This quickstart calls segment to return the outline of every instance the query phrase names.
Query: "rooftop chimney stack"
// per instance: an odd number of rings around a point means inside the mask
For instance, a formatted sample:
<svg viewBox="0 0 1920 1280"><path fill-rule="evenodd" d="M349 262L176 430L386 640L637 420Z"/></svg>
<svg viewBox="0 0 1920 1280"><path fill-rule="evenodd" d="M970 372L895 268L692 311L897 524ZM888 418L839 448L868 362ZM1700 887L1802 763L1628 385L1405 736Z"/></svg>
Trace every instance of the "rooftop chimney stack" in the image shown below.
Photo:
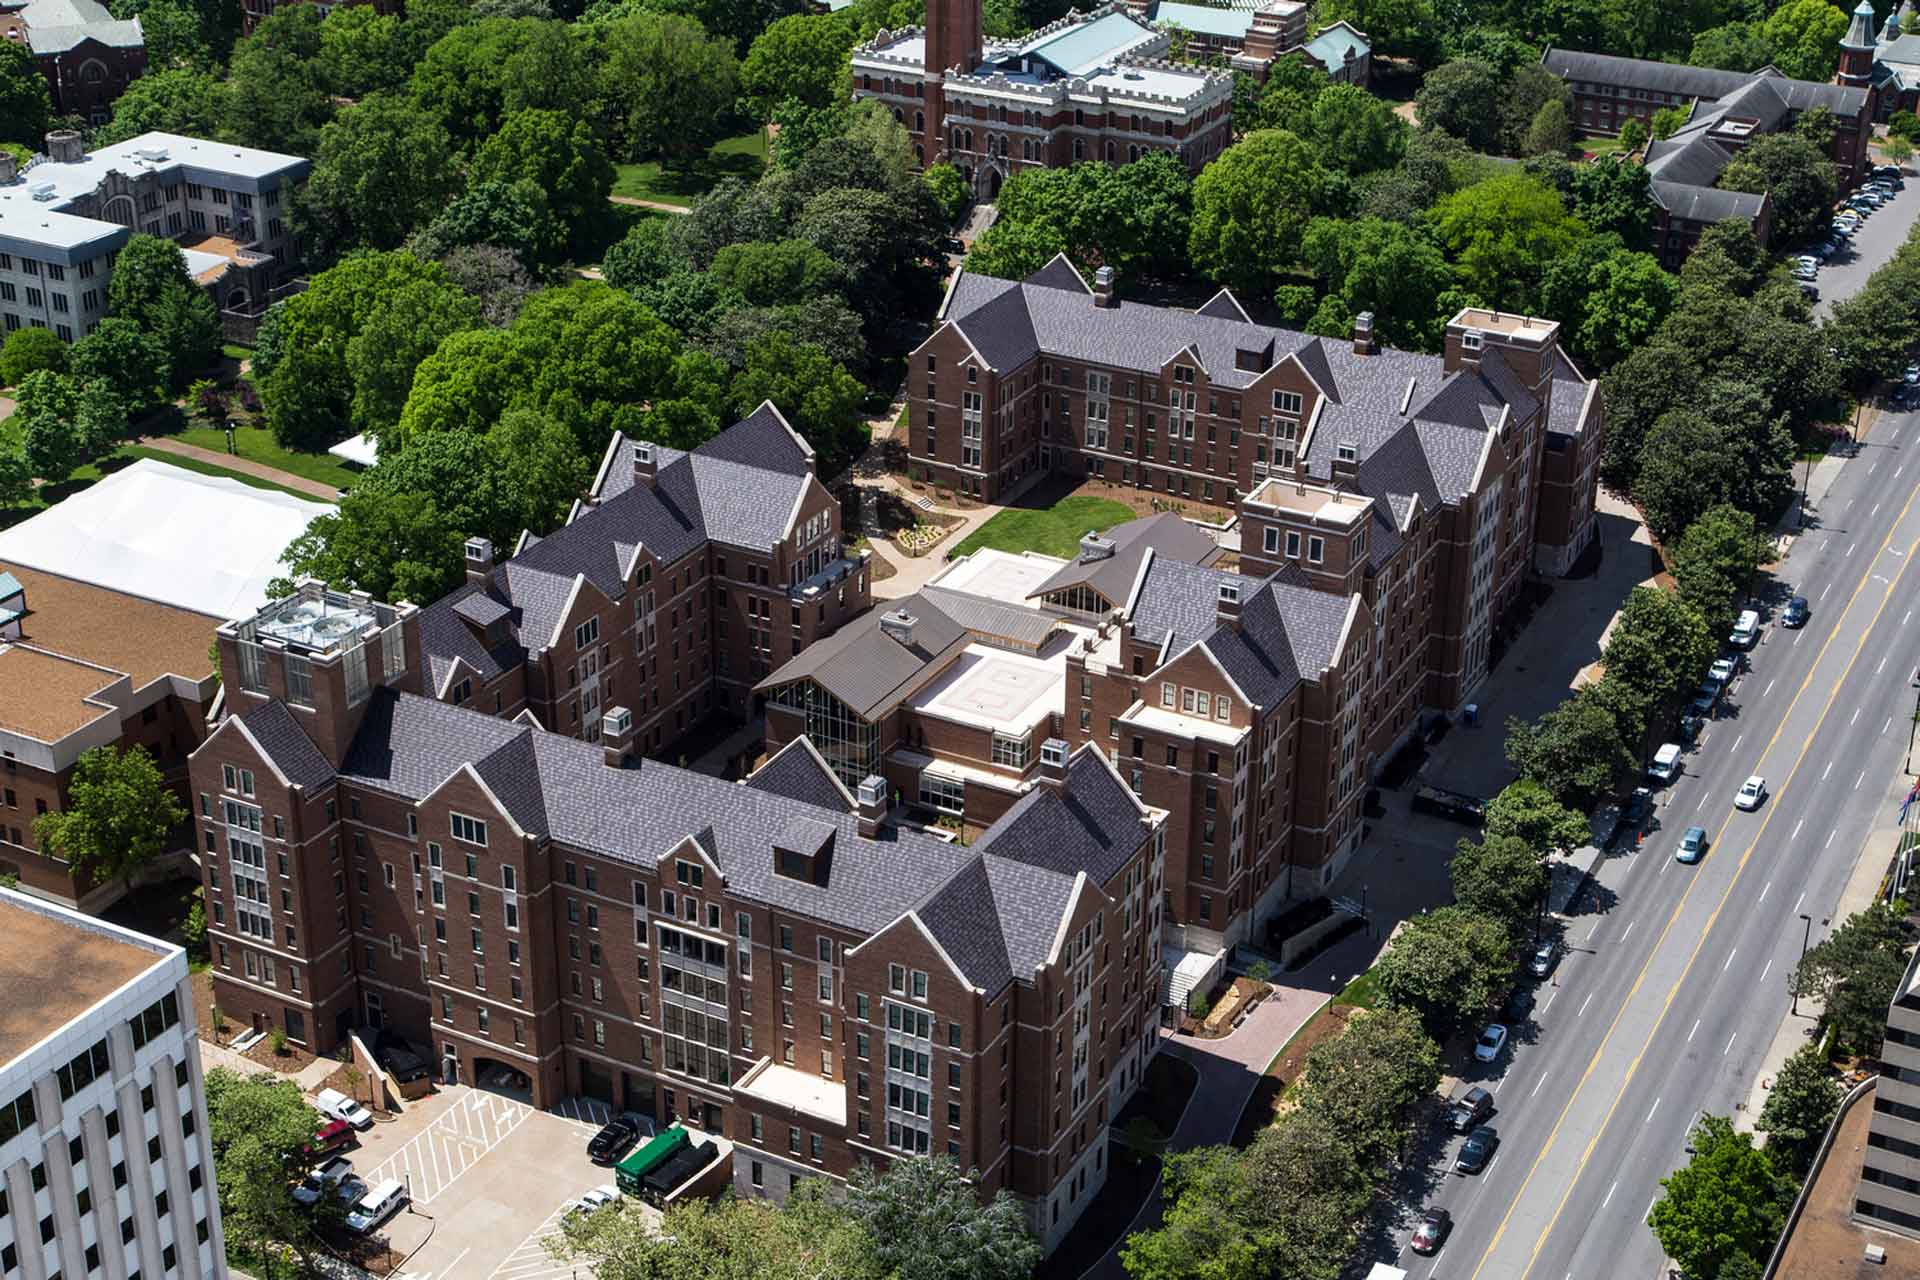
<svg viewBox="0 0 1920 1280"><path fill-rule="evenodd" d="M633 739L633 721L631 711L623 706L615 706L607 709L603 716L601 734L606 765L610 768L624 768Z"/></svg>
<svg viewBox="0 0 1920 1280"><path fill-rule="evenodd" d="M1078 562L1084 564L1093 563L1112 557L1116 552L1116 543L1093 530L1089 530L1079 541Z"/></svg>
<svg viewBox="0 0 1920 1280"><path fill-rule="evenodd" d="M1041 785L1058 793L1064 794L1066 787L1067 767L1069 746L1063 739L1049 738L1042 743L1040 751L1040 766L1039 773Z"/></svg>
<svg viewBox="0 0 1920 1280"><path fill-rule="evenodd" d="M14 182L18 176L18 170L17 161L11 153L5 152L0 152L0 185L8 185Z"/></svg>
<svg viewBox="0 0 1920 1280"><path fill-rule="evenodd" d="M883 634L904 646L912 648L918 619L903 608L896 608L881 615L880 628Z"/></svg>
<svg viewBox="0 0 1920 1280"><path fill-rule="evenodd" d="M1219 585L1217 593L1217 616L1220 623L1237 631L1240 624L1242 604L1240 583L1234 582L1226 582Z"/></svg>
<svg viewBox="0 0 1920 1280"><path fill-rule="evenodd" d="M1371 311L1363 311L1354 317L1352 329L1353 350L1356 355L1368 356L1374 353L1375 349L1373 325L1375 317Z"/></svg>
<svg viewBox="0 0 1920 1280"><path fill-rule="evenodd" d="M471 584L484 584L490 580L494 566L494 551L492 542L484 537L475 536L467 539L464 545L466 581Z"/></svg>
<svg viewBox="0 0 1920 1280"><path fill-rule="evenodd" d="M1095 305L1104 308L1111 308L1117 306L1116 285L1116 274L1111 266L1102 266L1095 271L1093 287L1093 296Z"/></svg>
<svg viewBox="0 0 1920 1280"><path fill-rule="evenodd" d="M858 832L861 837L869 839L877 838L887 812L887 783L880 775L869 775L859 783L856 794L858 810Z"/></svg>
<svg viewBox="0 0 1920 1280"><path fill-rule="evenodd" d="M651 442L636 441L631 444L631 457L635 484L649 489L653 489L657 476L658 464L654 446Z"/></svg>
<svg viewBox="0 0 1920 1280"><path fill-rule="evenodd" d="M63 163L79 163L85 159L84 143L81 134L72 130L55 130L48 133L45 138L46 153L52 161Z"/></svg>

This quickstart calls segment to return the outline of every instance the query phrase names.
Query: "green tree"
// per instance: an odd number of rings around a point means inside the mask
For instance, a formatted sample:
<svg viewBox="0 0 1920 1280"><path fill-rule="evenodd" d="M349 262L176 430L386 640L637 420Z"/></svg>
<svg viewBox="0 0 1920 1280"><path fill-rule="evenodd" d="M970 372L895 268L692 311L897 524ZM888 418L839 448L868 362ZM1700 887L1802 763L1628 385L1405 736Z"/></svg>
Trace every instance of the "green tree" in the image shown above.
<svg viewBox="0 0 1920 1280"><path fill-rule="evenodd" d="M1771 197L1773 234L1779 243L1796 244L1824 225L1838 190L1833 163L1823 150L1808 139L1795 133L1779 133L1757 138L1741 149L1720 175L1719 186L1728 190L1767 194ZM1824 5L1823 0L1795 0L1799 4Z"/></svg>
<svg viewBox="0 0 1920 1280"><path fill-rule="evenodd" d="M1809 1169L1816 1149L1839 1108L1843 1093L1820 1042L1809 1042L1794 1052L1778 1071L1756 1123L1756 1128L1768 1134L1767 1152L1784 1171L1803 1178Z"/></svg>
<svg viewBox="0 0 1920 1280"><path fill-rule="evenodd" d="M725 247L715 258L708 272L722 287L736 292L751 306L770 306L799 301L834 289L840 282L839 264L815 246L804 241L788 240L775 242L745 242Z"/></svg>
<svg viewBox="0 0 1920 1280"><path fill-rule="evenodd" d="M1692 405L1670 410L1657 418L1642 449L1634 497L1639 501L1650 529L1663 540L1678 537L1693 521L1710 508L1727 502L1770 519L1791 490L1787 475L1793 444L1783 424L1767 410L1760 391L1747 384L1729 385L1721 381L1719 396L1709 396L1714 387L1701 388Z"/></svg>
<svg viewBox="0 0 1920 1280"><path fill-rule="evenodd" d="M1617 135L1620 143L1620 150L1627 154L1637 153L1646 147L1650 134L1649 127L1636 116L1622 123Z"/></svg>
<svg viewBox="0 0 1920 1280"><path fill-rule="evenodd" d="M353 386L351 404L354 426L377 437L396 426L411 390L415 368L451 334L480 326L479 304L445 277L415 279L382 296L366 317L359 332L346 342L346 367Z"/></svg>
<svg viewBox="0 0 1920 1280"><path fill-rule="evenodd" d="M1440 1077L1438 1045L1423 1031L1418 1014L1406 1008L1386 1008L1355 1016L1342 1033L1308 1051L1300 1108L1309 1116L1325 1124L1354 1153L1357 1165L1370 1172L1381 1170L1402 1151L1411 1129L1412 1108L1431 1095Z"/></svg>
<svg viewBox="0 0 1920 1280"><path fill-rule="evenodd" d="M1417 116L1423 128L1442 130L1461 140L1477 152L1491 152L1499 149L1504 121L1505 83L1496 68L1482 61L1464 58L1453 60L1434 69L1423 82L1416 98Z"/></svg>
<svg viewBox="0 0 1920 1280"><path fill-rule="evenodd" d="M213 1150L222 1217L229 1238L250 1245L257 1253L269 1245L292 1247L309 1266L314 1251L311 1216L292 1199L292 1186L308 1162L304 1152L317 1133L318 1117L293 1081L261 1073L246 1076L218 1066L207 1071L204 1079L210 1144Z"/></svg>
<svg viewBox="0 0 1920 1280"><path fill-rule="evenodd" d="M797 14L779 19L755 37L740 71L741 91L750 98L760 119L770 118L775 106L791 99L815 108L826 108L843 101L850 91L848 60L855 34L845 23L830 15Z"/></svg>
<svg viewBox="0 0 1920 1280"><path fill-rule="evenodd" d="M1747 588L1759 566L1772 557L1772 546L1751 514L1724 503L1702 513L1670 547L1668 556L1680 598L1694 608L1706 622L1712 635L1724 635L1734 620L1735 602Z"/></svg>
<svg viewBox="0 0 1920 1280"><path fill-rule="evenodd" d="M1548 887L1548 875L1540 853L1516 836L1488 834L1482 841L1460 840L1449 868L1455 901L1462 907L1503 923L1512 939L1526 936L1536 921Z"/></svg>
<svg viewBox="0 0 1920 1280"><path fill-rule="evenodd" d="M1594 237L1550 265L1542 282L1541 295L1544 311L1563 323L1563 340L1576 357L1601 371L1612 367L1631 353L1644 348L1669 315L1679 294L1679 283L1649 254L1609 247L1612 237Z"/></svg>
<svg viewBox="0 0 1920 1280"><path fill-rule="evenodd" d="M168 361L159 339L144 330L135 320L124 316L111 315L97 324L93 332L78 340L72 348L69 367L74 379L83 386L107 388L130 406L144 406L155 402L167 380Z"/></svg>
<svg viewBox="0 0 1920 1280"><path fill-rule="evenodd" d="M36 325L29 325L9 334L0 350L0 386L16 386L30 373L41 370L64 372L68 365L69 346L50 329Z"/></svg>
<svg viewBox="0 0 1920 1280"><path fill-rule="evenodd" d="M970 194L957 169L951 163L941 162L928 166L923 178L938 203L944 223L949 226L957 224L969 201Z"/></svg>
<svg viewBox="0 0 1920 1280"><path fill-rule="evenodd" d="M757 341L747 350L746 365L734 379L729 393L735 414L743 417L764 400L774 402L788 421L815 448L820 475L837 476L867 443L858 413L865 394L859 383L814 344L796 342L783 334L771 333Z"/></svg>
<svg viewBox="0 0 1920 1280"><path fill-rule="evenodd" d="M1320 164L1314 149L1290 132L1270 129L1249 134L1210 163L1194 182L1189 250L1194 267L1210 278L1264 297L1297 258L1305 228L1314 215L1335 212L1342 187Z"/></svg>
<svg viewBox="0 0 1920 1280"><path fill-rule="evenodd" d="M212 302L188 274L184 254L173 241L145 233L134 233L120 251L107 292L108 317L128 321L152 339L160 355L159 384L181 391L219 356L223 336Z"/></svg>
<svg viewBox="0 0 1920 1280"><path fill-rule="evenodd" d="M412 68L407 59L408 50L402 36L404 20L395 14L383 14L368 6L347 5L331 10L321 26L319 65L327 85L335 93L359 100L376 93L404 91Z"/></svg>
<svg viewBox="0 0 1920 1280"><path fill-rule="evenodd" d="M1789 78L1819 82L1831 80L1838 65L1839 43L1848 26L1848 13L1824 0L1786 0L1766 18L1761 30L1770 52L1770 62Z"/></svg>
<svg viewBox="0 0 1920 1280"><path fill-rule="evenodd" d="M616 245L609 248L602 261L604 278L617 288L634 292L679 270L687 269L690 265L673 243L671 229L665 219L650 219L635 224Z"/></svg>
<svg viewBox="0 0 1920 1280"><path fill-rule="evenodd" d="M1615 491L1632 492L1638 486L1642 453L1656 420L1673 405L1684 402L1698 383L1701 372L1692 352L1667 343L1656 342L1629 352L1602 383L1607 412L1607 433L1603 448L1601 472L1603 481Z"/></svg>
<svg viewBox="0 0 1920 1280"><path fill-rule="evenodd" d="M470 177L476 182L514 182L528 180L544 194L548 212L563 231L558 238L565 241L584 229L589 218L602 213L613 183L613 169L590 127L557 111L530 109L509 115L498 130L479 148Z"/></svg>
<svg viewBox="0 0 1920 1280"><path fill-rule="evenodd" d="M1317 19L1322 25L1344 20L1370 35L1376 55L1409 60L1421 66L1431 66L1438 58L1447 26L1430 0L1322 0L1317 9Z"/></svg>
<svg viewBox="0 0 1920 1280"><path fill-rule="evenodd" d="M1772 56L1771 46L1759 24L1743 21L1735 21L1699 32L1693 39L1689 61L1694 66L1744 72L1754 71L1767 64Z"/></svg>
<svg viewBox="0 0 1920 1280"><path fill-rule="evenodd" d="M1547 264L1576 245L1586 233L1584 225L1567 213L1558 193L1523 173L1507 172L1474 184L1441 199L1430 214L1433 232L1456 266L1462 285L1488 305L1527 313L1536 310L1540 282Z"/></svg>
<svg viewBox="0 0 1920 1280"><path fill-rule="evenodd" d="M1503 921L1463 906L1448 906L1414 917L1405 923L1371 971L1388 1004L1416 1011L1431 1034L1441 1039L1466 1025L1487 1008L1512 977L1511 938Z"/></svg>
<svg viewBox="0 0 1920 1280"><path fill-rule="evenodd" d="M1634 587L1614 625L1601 657L1609 678L1621 683L1651 709L1675 703L1689 693L1705 673L1718 649L1717 638L1699 612L1677 595L1656 587Z"/></svg>
<svg viewBox="0 0 1920 1280"><path fill-rule="evenodd" d="M394 494L357 487L343 498L336 510L314 520L287 548L280 559L294 578L314 576L340 589L364 589L381 600L435 600L461 583L464 533L449 522L430 496L414 493Z"/></svg>
<svg viewBox="0 0 1920 1280"><path fill-rule="evenodd" d="M51 101L46 79L35 63L32 53L23 41L0 41L0 142L11 142L38 148L51 120Z"/></svg>
<svg viewBox="0 0 1920 1280"><path fill-rule="evenodd" d="M1549 154L1564 155L1570 146L1572 126L1572 94L1566 82L1533 59L1514 68L1504 78L1501 102L1501 148L1508 154L1528 155ZM1548 113L1545 139L1550 144L1564 121L1566 141L1557 146L1529 147L1529 135L1539 121L1544 108L1557 102L1563 109L1558 115Z"/></svg>
<svg viewBox="0 0 1920 1280"><path fill-rule="evenodd" d="M1890 135L1882 144L1881 149L1886 159L1897 166L1903 166L1912 157L1914 150L1912 142L1906 136Z"/></svg>
<svg viewBox="0 0 1920 1280"><path fill-rule="evenodd" d="M1813 998L1822 1002L1822 1024L1835 1030L1842 1044L1868 1056L1878 1052L1885 1029L1885 1013L1904 975L1906 950L1912 942L1912 932L1904 920L1904 903L1877 903L1848 917L1823 940L1805 953L1790 977L1789 992L1797 998Z"/></svg>
<svg viewBox="0 0 1920 1280"><path fill-rule="evenodd" d="M536 270L549 275L564 265L568 249L569 227L550 213L546 195L533 180L474 182L435 217L427 227L407 243L421 256L439 257L460 246L495 245Z"/></svg>
<svg viewBox="0 0 1920 1280"><path fill-rule="evenodd" d="M81 387L77 380L65 374L44 370L28 374L17 387L17 409L9 424L20 433L25 466L31 475L51 485L65 481L88 457L88 443L79 422Z"/></svg>
<svg viewBox="0 0 1920 1280"><path fill-rule="evenodd" d="M150 131L170 132L196 137L214 137L220 133L228 116L227 85L206 71L190 68L151 70L130 82L114 102L112 120L95 135L97 146L124 141Z"/></svg>
<svg viewBox="0 0 1920 1280"><path fill-rule="evenodd" d="M1687 123L1691 115L1691 104L1678 104L1663 107L1655 111L1650 118L1649 125L1651 134L1654 139L1663 140L1670 137Z"/></svg>
<svg viewBox="0 0 1920 1280"><path fill-rule="evenodd" d="M1316 96L1307 115L1304 136L1319 150L1323 163L1355 176L1392 167L1404 152L1407 127L1388 103L1356 85L1335 83Z"/></svg>
<svg viewBox="0 0 1920 1280"><path fill-rule="evenodd" d="M1538 855L1576 849L1590 842L1592 833L1588 819L1581 813L1562 804L1542 785L1530 778L1518 778L1487 803L1485 828L1489 839L1500 837L1516 837Z"/></svg>
<svg viewBox="0 0 1920 1280"><path fill-rule="evenodd" d="M673 161L687 161L701 156L724 135L735 97L738 68L727 39L709 35L697 23L665 14L639 13L599 28L601 96L614 105L612 136L616 150L631 159L663 154Z"/></svg>
<svg viewBox="0 0 1920 1280"><path fill-rule="evenodd" d="M1441 304L1455 283L1453 273L1443 254L1424 230L1377 218L1361 218L1352 220L1314 219L1303 237L1302 257L1318 279L1330 290L1338 294L1344 313L1373 312L1376 336L1387 344L1413 350L1437 350L1450 312Z"/></svg>
<svg viewBox="0 0 1920 1280"><path fill-rule="evenodd" d="M1648 174L1644 166L1616 157L1577 166L1572 175L1572 212L1595 233L1617 235L1628 248L1643 249L1648 245L1654 211Z"/></svg>
<svg viewBox="0 0 1920 1280"><path fill-rule="evenodd" d="M598 1280L691 1280L695 1277L715 1277L721 1280L889 1280L891 1273L876 1261L874 1239L837 1203L821 1181L808 1180L779 1208L763 1201L729 1197L716 1201L693 1198L668 1210L663 1221L617 1207L590 1214L570 1215L544 1246L562 1261L583 1263Z"/></svg>
<svg viewBox="0 0 1920 1280"><path fill-rule="evenodd" d="M449 138L437 120L414 101L397 93L379 92L350 107L322 129L311 176L296 202L304 228L314 236L319 259L329 261L354 248L397 249L408 235L443 209L460 185Z"/></svg>
<svg viewBox="0 0 1920 1280"><path fill-rule="evenodd" d="M1752 1134L1735 1132L1727 1117L1704 1116L1694 1130L1694 1154L1688 1165L1660 1180L1665 1193L1655 1204L1648 1220L1659 1243L1688 1276L1716 1276L1726 1261L1740 1252L1757 1258L1770 1254L1794 1190L1790 1181L1780 1176L1765 1152L1753 1146Z"/></svg>
<svg viewBox="0 0 1920 1280"><path fill-rule="evenodd" d="M1541 104L1530 122L1519 149L1524 155L1563 155L1570 149L1572 142L1572 126L1568 106L1558 99Z"/></svg>
<svg viewBox="0 0 1920 1280"><path fill-rule="evenodd" d="M894 1162L883 1175L864 1162L856 1166L847 1181L846 1207L849 1217L863 1226L875 1243L876 1258L887 1271L903 1280L1026 1280L1040 1260L1041 1249L1028 1228L1022 1210L1004 1188L983 1206L975 1184L979 1172L967 1175L950 1158L939 1155L926 1159Z"/></svg>
<svg viewBox="0 0 1920 1280"><path fill-rule="evenodd" d="M94 881L119 880L130 892L133 879L165 848L173 829L188 816L145 748L135 745L122 752L108 745L83 751L75 765L65 807L38 816L33 827L40 843Z"/></svg>
<svg viewBox="0 0 1920 1280"><path fill-rule="evenodd" d="M1514 718L1507 721L1506 756L1518 773L1544 785L1561 803L1582 811L1639 773L1638 737L1625 735L1616 709L1605 704L1590 684L1533 723Z"/></svg>
<svg viewBox="0 0 1920 1280"><path fill-rule="evenodd" d="M33 496L32 473L23 439L17 428L0 424L0 509L18 507L27 503Z"/></svg>
<svg viewBox="0 0 1920 1280"><path fill-rule="evenodd" d="M223 137L264 149L304 156L316 154L319 130L332 117L333 107L317 60L320 48L319 27L325 15L315 6L298 5L280 9L236 45L228 69Z"/></svg>

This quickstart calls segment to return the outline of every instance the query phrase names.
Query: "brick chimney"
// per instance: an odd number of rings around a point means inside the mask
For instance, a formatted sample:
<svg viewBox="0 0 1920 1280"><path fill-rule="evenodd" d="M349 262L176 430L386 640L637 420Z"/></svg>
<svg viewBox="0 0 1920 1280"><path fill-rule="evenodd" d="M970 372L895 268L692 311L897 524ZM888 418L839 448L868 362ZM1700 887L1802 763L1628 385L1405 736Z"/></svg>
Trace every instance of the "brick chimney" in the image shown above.
<svg viewBox="0 0 1920 1280"><path fill-rule="evenodd" d="M1095 271L1093 286L1093 299L1096 306L1104 308L1112 308L1117 306L1116 286L1116 273L1111 266L1102 266Z"/></svg>
<svg viewBox="0 0 1920 1280"><path fill-rule="evenodd" d="M467 583L484 584L490 579L494 565L494 548L490 540L484 537L477 536L466 539L464 546L464 558Z"/></svg>
<svg viewBox="0 0 1920 1280"><path fill-rule="evenodd" d="M1374 314L1370 311L1362 311L1354 317L1352 332L1353 349L1355 354L1363 357L1373 354L1375 350L1374 331Z"/></svg>
<svg viewBox="0 0 1920 1280"><path fill-rule="evenodd" d="M1069 744L1060 738L1049 738L1042 743L1040 751L1039 780L1041 785L1063 796L1067 785L1067 765L1069 753Z"/></svg>
<svg viewBox="0 0 1920 1280"><path fill-rule="evenodd" d="M869 775L860 782L856 792L858 819L858 834L864 838L873 839L877 837L887 813L887 783L880 775Z"/></svg>
<svg viewBox="0 0 1920 1280"><path fill-rule="evenodd" d="M1237 632L1240 625L1242 604L1240 583L1235 582L1220 583L1217 592L1217 617L1220 624L1229 627Z"/></svg>
<svg viewBox="0 0 1920 1280"><path fill-rule="evenodd" d="M655 447L651 442L641 441L633 441L630 448L634 480L636 485L652 489L656 483L658 466Z"/></svg>
<svg viewBox="0 0 1920 1280"><path fill-rule="evenodd" d="M605 762L608 768L623 768L632 744L634 731L632 713L623 706L612 706L603 713L601 733Z"/></svg>

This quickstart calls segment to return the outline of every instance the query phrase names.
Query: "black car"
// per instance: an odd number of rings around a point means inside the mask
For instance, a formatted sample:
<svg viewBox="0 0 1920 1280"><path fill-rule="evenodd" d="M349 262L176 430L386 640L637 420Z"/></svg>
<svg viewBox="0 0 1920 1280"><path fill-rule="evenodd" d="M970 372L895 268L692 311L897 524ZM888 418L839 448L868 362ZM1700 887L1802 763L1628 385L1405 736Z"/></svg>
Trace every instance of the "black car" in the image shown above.
<svg viewBox="0 0 1920 1280"><path fill-rule="evenodd" d="M1501 1009L1501 1021L1510 1026L1516 1026L1525 1022L1533 1004L1533 994L1526 986L1516 986L1510 993Z"/></svg>
<svg viewBox="0 0 1920 1280"><path fill-rule="evenodd" d="M1455 1132L1465 1133L1471 1130L1493 1112L1493 1099L1491 1093L1483 1087L1475 1086L1470 1088L1451 1104L1450 1123Z"/></svg>
<svg viewBox="0 0 1920 1280"><path fill-rule="evenodd" d="M1497 1132L1492 1126L1481 1124L1470 1132L1455 1161L1455 1170L1464 1174L1476 1174L1483 1170L1490 1160L1498 1142Z"/></svg>
<svg viewBox="0 0 1920 1280"><path fill-rule="evenodd" d="M1790 628L1803 627L1810 618L1810 607L1806 597L1797 595L1791 598L1781 615L1781 624Z"/></svg>
<svg viewBox="0 0 1920 1280"><path fill-rule="evenodd" d="M588 1147L589 1158L596 1164L610 1165L618 1161L640 1136L637 1127L626 1119L617 1117L602 1127L590 1141Z"/></svg>
<svg viewBox="0 0 1920 1280"><path fill-rule="evenodd" d="M1651 811L1651 791L1645 787L1637 787L1630 795L1623 811L1622 821L1636 827L1645 821Z"/></svg>

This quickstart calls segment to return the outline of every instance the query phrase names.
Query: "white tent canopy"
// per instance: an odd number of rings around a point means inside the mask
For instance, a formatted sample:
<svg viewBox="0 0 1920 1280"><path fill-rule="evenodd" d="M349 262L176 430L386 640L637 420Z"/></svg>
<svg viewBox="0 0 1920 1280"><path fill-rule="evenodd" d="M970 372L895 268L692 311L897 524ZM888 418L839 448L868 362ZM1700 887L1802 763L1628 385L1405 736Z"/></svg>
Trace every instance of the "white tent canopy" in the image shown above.
<svg viewBox="0 0 1920 1280"><path fill-rule="evenodd" d="M378 461L378 449L374 440L363 433L351 437L332 446L327 450L329 454L350 463L365 467L372 467Z"/></svg>
<svg viewBox="0 0 1920 1280"><path fill-rule="evenodd" d="M279 555L315 518L333 507L222 477L207 476L143 458L0 534L0 564L15 564L224 619L248 615L265 602L267 582L287 574Z"/></svg>

